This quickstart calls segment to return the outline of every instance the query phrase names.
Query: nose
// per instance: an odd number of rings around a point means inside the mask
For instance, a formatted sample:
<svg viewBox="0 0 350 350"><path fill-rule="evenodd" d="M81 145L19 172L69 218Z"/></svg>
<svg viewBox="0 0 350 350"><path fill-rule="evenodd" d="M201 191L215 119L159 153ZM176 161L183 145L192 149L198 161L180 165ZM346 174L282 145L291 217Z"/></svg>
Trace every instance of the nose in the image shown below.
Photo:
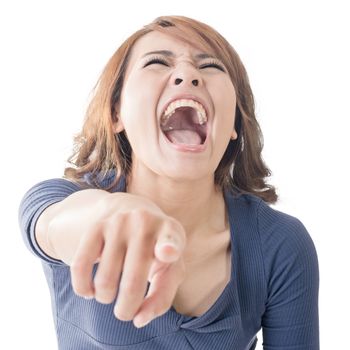
<svg viewBox="0 0 350 350"><path fill-rule="evenodd" d="M199 71L193 66L189 64L181 64L173 71L172 78L172 84L176 86L181 86L194 87L201 86L202 84L202 78Z"/></svg>

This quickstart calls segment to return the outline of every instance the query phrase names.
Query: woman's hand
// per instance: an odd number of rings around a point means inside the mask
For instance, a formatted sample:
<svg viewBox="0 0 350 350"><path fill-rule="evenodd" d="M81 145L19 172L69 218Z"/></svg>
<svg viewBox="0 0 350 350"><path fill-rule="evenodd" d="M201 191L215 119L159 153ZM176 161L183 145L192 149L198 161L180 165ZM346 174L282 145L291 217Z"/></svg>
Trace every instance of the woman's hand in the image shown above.
<svg viewBox="0 0 350 350"><path fill-rule="evenodd" d="M151 201L146 198L125 193L110 193L99 190L86 190L74 193L63 201L48 208L42 215L47 211L48 218L41 220L47 223L46 229L48 252L70 265L73 289L77 295L88 298L93 298L102 303L111 303L118 294L114 311L117 318L126 321L134 320L135 326L139 327L166 312L171 307L178 288L185 277L185 265L182 257L186 243L186 234L181 224L167 215ZM39 219L37 227L37 236L42 236L45 229L45 224L40 224ZM92 276L93 265L99 263L94 280ZM151 284L147 296L145 297L148 280Z"/></svg>

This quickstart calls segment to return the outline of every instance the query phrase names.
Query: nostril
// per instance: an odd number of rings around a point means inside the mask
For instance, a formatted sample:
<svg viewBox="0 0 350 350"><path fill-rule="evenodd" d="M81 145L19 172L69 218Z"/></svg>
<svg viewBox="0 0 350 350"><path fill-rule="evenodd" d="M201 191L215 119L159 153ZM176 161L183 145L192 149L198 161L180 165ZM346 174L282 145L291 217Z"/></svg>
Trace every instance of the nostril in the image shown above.
<svg viewBox="0 0 350 350"><path fill-rule="evenodd" d="M183 81L184 80L180 78L176 78L175 81L175 85L178 85L182 83ZM199 82L198 79L194 79L193 81L192 79L192 85L197 86L198 86Z"/></svg>

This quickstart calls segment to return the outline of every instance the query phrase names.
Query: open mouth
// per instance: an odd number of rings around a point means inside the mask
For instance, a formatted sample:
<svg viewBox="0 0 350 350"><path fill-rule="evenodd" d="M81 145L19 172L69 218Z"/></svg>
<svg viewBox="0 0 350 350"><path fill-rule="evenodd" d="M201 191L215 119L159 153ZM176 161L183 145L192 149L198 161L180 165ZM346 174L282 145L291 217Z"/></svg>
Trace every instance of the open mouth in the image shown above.
<svg viewBox="0 0 350 350"><path fill-rule="evenodd" d="M207 136L207 116L204 107L196 101L189 99L180 99L182 100L177 100L169 104L161 119L161 129L169 141L174 144L181 145L188 145L192 146L204 144Z"/></svg>

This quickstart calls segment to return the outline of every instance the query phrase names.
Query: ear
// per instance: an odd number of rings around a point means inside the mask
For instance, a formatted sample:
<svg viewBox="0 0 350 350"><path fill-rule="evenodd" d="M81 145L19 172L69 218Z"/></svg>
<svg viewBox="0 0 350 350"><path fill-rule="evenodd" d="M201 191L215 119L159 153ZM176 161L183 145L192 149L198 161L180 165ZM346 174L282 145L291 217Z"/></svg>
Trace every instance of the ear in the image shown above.
<svg viewBox="0 0 350 350"><path fill-rule="evenodd" d="M234 128L233 131L232 131L230 139L232 140L236 140L238 136L236 131Z"/></svg>
<svg viewBox="0 0 350 350"><path fill-rule="evenodd" d="M116 112L113 119L113 132L116 133L114 134L119 133L124 130L124 126L122 121L118 113Z"/></svg>

